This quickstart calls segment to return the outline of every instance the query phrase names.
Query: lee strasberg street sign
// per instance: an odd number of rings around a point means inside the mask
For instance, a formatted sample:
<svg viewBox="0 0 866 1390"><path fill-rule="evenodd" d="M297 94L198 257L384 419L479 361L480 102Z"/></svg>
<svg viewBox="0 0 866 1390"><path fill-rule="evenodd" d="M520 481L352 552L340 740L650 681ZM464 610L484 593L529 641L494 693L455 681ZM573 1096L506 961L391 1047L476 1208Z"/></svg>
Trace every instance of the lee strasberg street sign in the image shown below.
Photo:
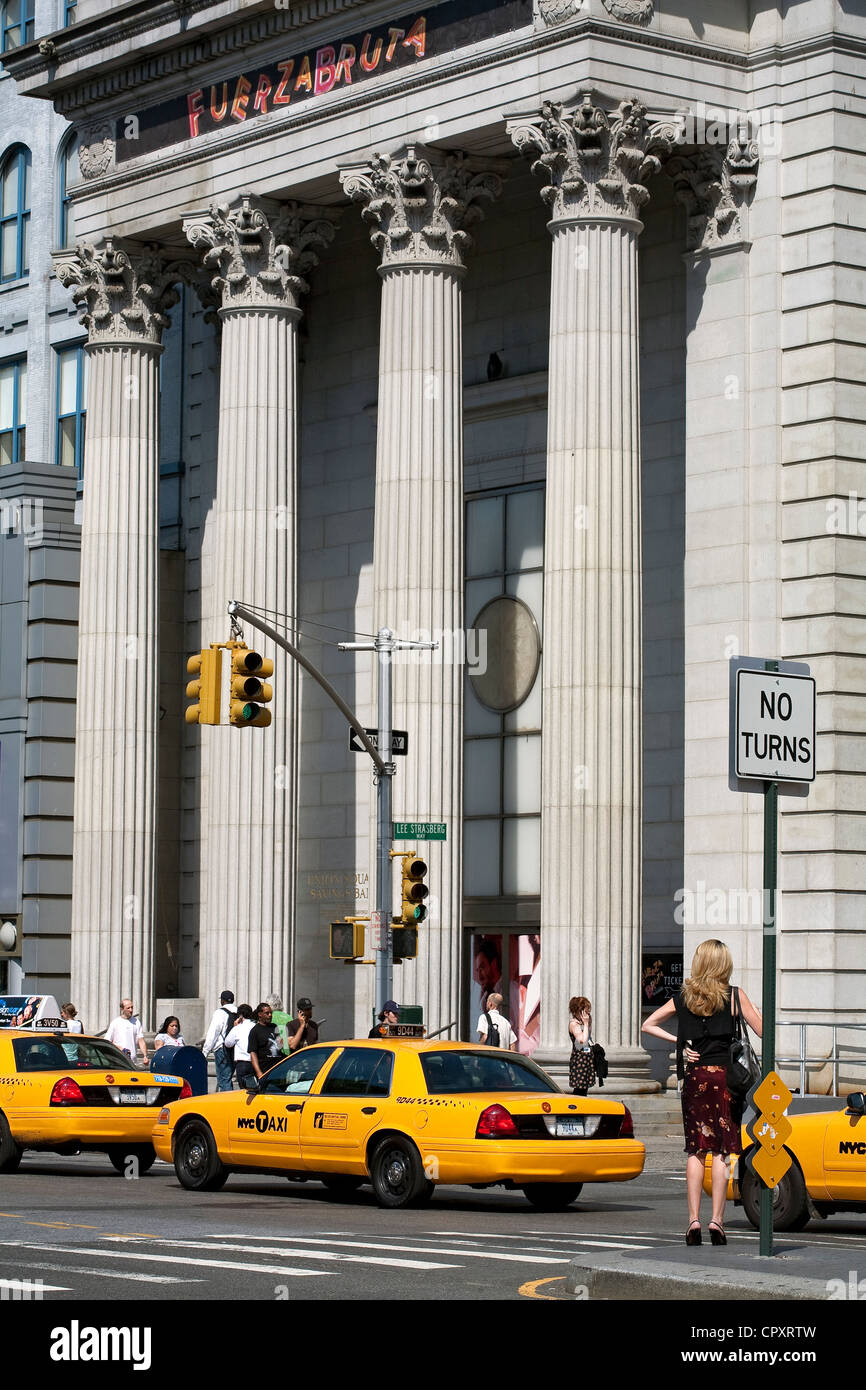
<svg viewBox="0 0 866 1390"><path fill-rule="evenodd" d="M404 822L393 822L393 839L412 840L446 840L447 836L446 823Z"/></svg>
<svg viewBox="0 0 866 1390"><path fill-rule="evenodd" d="M811 677L741 668L737 672L736 713L736 774L738 778L782 782L812 782L815 777L815 680Z"/></svg>
<svg viewBox="0 0 866 1390"><path fill-rule="evenodd" d="M392 730L391 749L391 755L407 755L408 749L408 731ZM350 725L349 736L349 747L351 751L362 753L367 751L361 743L354 729ZM365 728L365 732L373 745L378 751L378 730Z"/></svg>

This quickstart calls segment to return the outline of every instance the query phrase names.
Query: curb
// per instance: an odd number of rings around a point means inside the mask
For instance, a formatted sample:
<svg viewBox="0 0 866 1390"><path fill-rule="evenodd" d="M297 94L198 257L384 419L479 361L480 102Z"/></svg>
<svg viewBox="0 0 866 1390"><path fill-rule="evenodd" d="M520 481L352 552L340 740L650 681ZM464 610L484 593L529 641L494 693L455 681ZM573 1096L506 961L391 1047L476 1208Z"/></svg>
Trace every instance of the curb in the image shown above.
<svg viewBox="0 0 866 1390"><path fill-rule="evenodd" d="M827 1281L773 1273L761 1273L717 1268L708 1280L705 1266L655 1261L636 1262L628 1256L618 1254L589 1265L578 1259L571 1261L566 1278L566 1289L569 1294L581 1293L585 1297L600 1299L623 1299L659 1301L827 1301Z"/></svg>

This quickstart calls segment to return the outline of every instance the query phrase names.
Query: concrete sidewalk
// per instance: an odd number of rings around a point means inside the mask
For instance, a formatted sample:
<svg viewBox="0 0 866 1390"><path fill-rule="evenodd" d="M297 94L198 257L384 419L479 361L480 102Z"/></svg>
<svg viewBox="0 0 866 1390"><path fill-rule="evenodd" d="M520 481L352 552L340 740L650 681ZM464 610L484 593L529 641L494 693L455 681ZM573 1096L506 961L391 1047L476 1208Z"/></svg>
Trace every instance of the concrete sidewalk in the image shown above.
<svg viewBox="0 0 866 1390"><path fill-rule="evenodd" d="M593 1256L591 1265L584 1255L571 1262L566 1279L566 1291L570 1296L600 1300L680 1301L734 1301L741 1304L756 1301L812 1301L829 1299L828 1279L795 1273L790 1263L780 1263L780 1256L763 1261L767 1269L755 1269L755 1255L732 1255L725 1261L728 1248L688 1248L684 1246L654 1251L649 1259L634 1253Z"/></svg>

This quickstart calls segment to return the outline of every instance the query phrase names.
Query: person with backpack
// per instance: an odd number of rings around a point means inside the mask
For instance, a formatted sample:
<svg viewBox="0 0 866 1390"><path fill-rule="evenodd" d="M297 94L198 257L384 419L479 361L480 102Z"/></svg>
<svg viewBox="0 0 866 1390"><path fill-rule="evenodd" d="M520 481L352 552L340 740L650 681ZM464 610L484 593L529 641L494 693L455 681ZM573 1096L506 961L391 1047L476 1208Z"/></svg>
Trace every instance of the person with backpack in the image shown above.
<svg viewBox="0 0 866 1390"><path fill-rule="evenodd" d="M233 1055L225 1046L225 1038L235 1023L234 994L229 989L220 994L220 1004L213 1014L202 1049L205 1057L213 1053L216 1069L217 1091L230 1091L232 1087Z"/></svg>
<svg viewBox="0 0 866 1390"><path fill-rule="evenodd" d="M487 1009L479 1016L477 1027L480 1044L511 1051L517 1051L517 1041L516 1036L509 1022L499 1011L503 1001L503 995L491 992L486 999Z"/></svg>

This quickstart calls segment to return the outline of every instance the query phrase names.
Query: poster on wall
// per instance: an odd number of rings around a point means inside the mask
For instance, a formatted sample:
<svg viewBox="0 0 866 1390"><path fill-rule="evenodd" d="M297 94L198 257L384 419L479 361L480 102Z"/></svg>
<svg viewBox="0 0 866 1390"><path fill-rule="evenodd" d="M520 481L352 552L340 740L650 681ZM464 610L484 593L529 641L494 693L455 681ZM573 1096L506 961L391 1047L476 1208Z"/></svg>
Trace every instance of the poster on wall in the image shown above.
<svg viewBox="0 0 866 1390"><path fill-rule="evenodd" d="M470 1038L477 1042L479 1019L489 1006L488 1002L490 994L501 994L503 1001L500 1010L508 1019L517 1036L518 1050L528 1056L538 1047L540 1037L540 934L485 933L473 936L471 942L472 978L470 988L469 1010Z"/></svg>
<svg viewBox="0 0 866 1390"><path fill-rule="evenodd" d="M672 998L679 992L683 982L683 952L663 952L643 953L642 961L641 1001L644 1009L655 1009Z"/></svg>

